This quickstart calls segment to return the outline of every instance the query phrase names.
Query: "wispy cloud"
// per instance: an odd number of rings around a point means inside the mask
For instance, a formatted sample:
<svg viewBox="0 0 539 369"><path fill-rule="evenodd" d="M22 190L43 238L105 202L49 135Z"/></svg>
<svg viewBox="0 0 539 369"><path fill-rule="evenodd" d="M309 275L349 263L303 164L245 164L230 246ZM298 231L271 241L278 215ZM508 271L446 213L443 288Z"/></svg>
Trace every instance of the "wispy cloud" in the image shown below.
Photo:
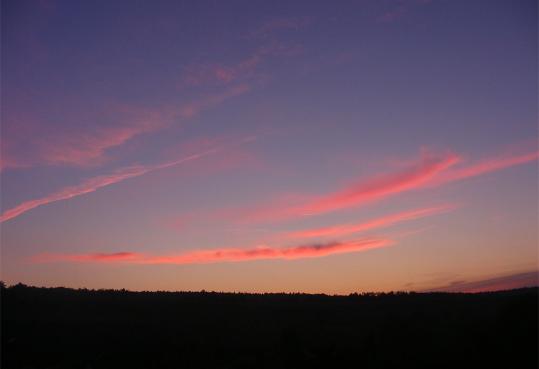
<svg viewBox="0 0 539 369"><path fill-rule="evenodd" d="M99 253L83 254L75 255L53 254L44 254L37 256L32 259L35 262L41 263L48 262L64 261L79 262L92 262L111 263L131 261L135 261L140 258L141 254L130 252L119 252L115 253Z"/></svg>
<svg viewBox="0 0 539 369"><path fill-rule="evenodd" d="M217 147L206 151L190 155L177 160L165 162L160 164L148 166L132 166L119 169L112 173L91 178L77 185L66 187L58 191L44 197L32 200L26 201L14 207L3 212L0 216L0 223L1 223L19 216L32 209L51 203L70 199L79 196L94 192L99 189L113 184L121 182L127 179L137 177L153 171L179 165L202 157L217 152Z"/></svg>
<svg viewBox="0 0 539 369"><path fill-rule="evenodd" d="M244 212L243 217L251 221L282 220L297 217L327 213L341 209L360 206L367 203L379 200L404 192L423 188L437 175L459 162L460 157L452 153L436 155L424 151L419 161L403 170L366 179L329 194L308 199L297 205L285 207L281 206L274 206L264 207Z"/></svg>
<svg viewBox="0 0 539 369"><path fill-rule="evenodd" d="M63 165L79 167L85 167L99 165L107 160L107 150L121 146L138 135L158 131L187 120L234 97L247 93L250 89L249 84L241 83L224 87L216 92L204 94L173 107L165 107L144 110L127 106L119 106L101 114L113 122L105 126L98 125L91 130L70 131L68 130L44 134L40 134L39 124L30 124L21 131L18 124L12 123L2 138L0 169L30 167L36 165Z"/></svg>
<svg viewBox="0 0 539 369"><path fill-rule="evenodd" d="M288 260L321 257L336 254L359 252L389 246L394 242L387 239L363 239L354 241L325 243L281 248L266 246L260 246L249 248L228 248L209 250L198 250L176 255L155 256L138 253L124 252L107 254L103 253L81 254L46 254L36 255L32 260L36 262L91 262L104 263L119 262L137 264L201 264L225 262L237 262L268 259L279 259Z"/></svg>
<svg viewBox="0 0 539 369"><path fill-rule="evenodd" d="M420 162L404 171L376 177L348 187L329 195L321 197L303 206L299 207L296 212L306 214L313 214L324 213L340 209L359 205L391 196L399 193L418 189L423 187L437 175L446 170L460 161L459 155L451 154L440 156L424 153L421 158Z"/></svg>
<svg viewBox="0 0 539 369"><path fill-rule="evenodd" d="M110 150L121 146L137 136L162 130L198 115L203 111L218 105L229 99L249 92L254 84L264 78L263 74L257 69L268 57L280 57L297 54L300 49L297 45L293 47L277 41L273 40L256 48L244 58L228 64L212 62L196 62L184 68L177 86L182 90L186 87L197 87L196 93L188 94L185 100L169 105L143 109L138 107L122 105L104 108L99 111L79 112L77 117L61 114L63 121L82 120L92 121L91 125L78 124L77 127L87 128L73 130L64 125L51 132L51 126L37 117L26 119L29 114L22 107L20 112L14 112L5 118L3 123L4 133L1 139L1 150L0 171L10 168L26 168L39 165L86 167L100 165L109 159L107 155ZM259 32L272 32L279 29L304 27L313 20L308 17L274 19L262 26Z"/></svg>
<svg viewBox="0 0 539 369"><path fill-rule="evenodd" d="M174 114L175 117L186 118L190 118L198 114L202 111L222 103L226 100L244 94L250 90L250 85L243 83L231 86L218 93L209 94L201 98L196 99L188 103L183 104Z"/></svg>
<svg viewBox="0 0 539 369"><path fill-rule="evenodd" d="M429 4L432 0L398 0L391 3L391 8L387 10L377 18L377 22L383 22L390 23L395 21L403 17L408 14L413 7Z"/></svg>
<svg viewBox="0 0 539 369"><path fill-rule="evenodd" d="M131 167L127 168L124 168L113 173L106 175L95 177L85 181L79 185L67 187L44 197L32 200L26 201L14 207L3 212L0 216L0 222L4 222L19 216L28 211L41 206L51 203L72 198L78 196L93 192L100 188L122 181L126 179L138 176L145 174L148 170L143 167Z"/></svg>
<svg viewBox="0 0 539 369"><path fill-rule="evenodd" d="M182 90L186 88L197 88L203 86L224 86L234 84L251 84L261 76L260 67L269 57L285 56L296 55L299 51L298 46L292 47L279 42L274 41L263 46L258 47L244 58L233 63L224 64L215 62L195 63L186 66L183 71L177 87Z"/></svg>
<svg viewBox="0 0 539 369"><path fill-rule="evenodd" d="M185 67L178 87L182 88L185 87L197 87L207 83L219 83L226 84L231 82L237 78L237 72L235 68L216 63L208 63L202 64L193 64Z"/></svg>
<svg viewBox="0 0 539 369"><path fill-rule="evenodd" d="M535 151L522 154L509 154L501 155L468 165L463 165L463 159L459 155L452 153L437 155L427 152L423 152L419 160L407 163L406 167L398 171L368 178L326 195L316 197L305 195L283 201L273 200L269 204L249 209L239 209L219 212L229 217L233 216L248 222L278 221L307 216L323 214L346 208L358 207L371 202L377 201L406 192L438 186L476 176L482 175L538 160L539 152Z"/></svg>
<svg viewBox="0 0 539 369"><path fill-rule="evenodd" d="M106 161L106 154L107 150L121 145L138 135L161 129L168 125L171 115L166 110L158 110L152 111L125 106L114 106L103 110L91 118L97 121L110 122L110 124L94 124L91 129L87 128L74 130L66 128L58 129L51 132L48 126L35 117L30 117L26 114L21 117L17 115L8 117L5 127L5 133L2 138L2 152L1 169L24 167L30 167L36 165L62 165L84 167L99 165ZM72 119L68 117L64 119Z"/></svg>
<svg viewBox="0 0 539 369"><path fill-rule="evenodd" d="M440 206L417 209L398 213L378 218L362 223L356 224L335 226L304 230L290 233L287 237L294 238L301 238L324 237L330 236L335 237L362 232L374 229L386 227L402 222L413 220L425 217L450 211L456 208L457 206L450 204Z"/></svg>
<svg viewBox="0 0 539 369"><path fill-rule="evenodd" d="M477 163L460 168L453 169L441 175L433 181L433 185L440 185L449 182L461 180L493 172L514 166L528 163L537 160L539 156L539 152L536 151L518 155L506 155L484 160Z"/></svg>
<svg viewBox="0 0 539 369"><path fill-rule="evenodd" d="M299 30L305 28L310 25L314 22L314 17L310 16L298 16L296 17L278 17L270 19L264 22L256 29L250 33L248 37L253 38L267 37L279 31L295 30Z"/></svg>
<svg viewBox="0 0 539 369"><path fill-rule="evenodd" d="M138 135L163 128L165 125L164 121L160 119L153 119L134 124L113 126L100 129L90 133L62 134L53 136L46 140L43 140L38 143L40 159L47 165L65 165L81 167L97 165L101 164L106 161L106 152L107 150L121 145Z"/></svg>
<svg viewBox="0 0 539 369"><path fill-rule="evenodd" d="M392 22L402 17L406 14L407 10L407 9L403 4L399 4L398 6L392 9L387 11L378 17L377 20L379 22L388 22L386 23Z"/></svg>

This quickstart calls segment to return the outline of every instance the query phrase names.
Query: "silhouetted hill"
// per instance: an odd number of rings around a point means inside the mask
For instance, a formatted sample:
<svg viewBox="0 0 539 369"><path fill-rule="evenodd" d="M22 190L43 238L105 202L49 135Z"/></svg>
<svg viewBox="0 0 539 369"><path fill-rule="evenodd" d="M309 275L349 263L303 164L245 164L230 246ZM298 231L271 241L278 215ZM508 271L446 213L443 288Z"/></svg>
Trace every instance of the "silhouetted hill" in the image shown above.
<svg viewBox="0 0 539 369"><path fill-rule="evenodd" d="M62 288L39 288L18 285L2 289L2 368L309 368L537 368L538 288L532 288L481 294L421 293L356 294L337 296L298 294L262 294L187 292L137 292L106 290L78 290Z"/></svg>

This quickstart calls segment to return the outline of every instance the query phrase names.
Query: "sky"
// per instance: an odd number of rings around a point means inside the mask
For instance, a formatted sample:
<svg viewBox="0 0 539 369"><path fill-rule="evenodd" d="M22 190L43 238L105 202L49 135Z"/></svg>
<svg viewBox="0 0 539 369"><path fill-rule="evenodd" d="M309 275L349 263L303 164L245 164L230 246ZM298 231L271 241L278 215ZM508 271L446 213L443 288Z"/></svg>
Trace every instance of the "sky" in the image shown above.
<svg viewBox="0 0 539 369"><path fill-rule="evenodd" d="M532 0L470 0L246 1L116 1L6 0L2 1L1 192L1 279L10 284L142 290L187 290L348 294L352 292L404 290L480 291L538 285L537 2Z"/></svg>

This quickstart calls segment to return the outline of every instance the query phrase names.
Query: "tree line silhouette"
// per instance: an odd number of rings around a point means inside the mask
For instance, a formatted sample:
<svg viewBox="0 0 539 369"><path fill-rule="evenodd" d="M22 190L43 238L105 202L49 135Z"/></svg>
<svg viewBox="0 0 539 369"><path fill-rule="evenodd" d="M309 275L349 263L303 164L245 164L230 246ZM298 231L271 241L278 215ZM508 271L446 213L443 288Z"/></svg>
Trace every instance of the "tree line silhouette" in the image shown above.
<svg viewBox="0 0 539 369"><path fill-rule="evenodd" d="M331 296L322 294L280 293L258 294L203 292L132 292L125 290L99 290L31 287L20 284L8 287L1 283L1 368L307 368L537 368L538 287L478 294L449 293L371 293Z"/></svg>

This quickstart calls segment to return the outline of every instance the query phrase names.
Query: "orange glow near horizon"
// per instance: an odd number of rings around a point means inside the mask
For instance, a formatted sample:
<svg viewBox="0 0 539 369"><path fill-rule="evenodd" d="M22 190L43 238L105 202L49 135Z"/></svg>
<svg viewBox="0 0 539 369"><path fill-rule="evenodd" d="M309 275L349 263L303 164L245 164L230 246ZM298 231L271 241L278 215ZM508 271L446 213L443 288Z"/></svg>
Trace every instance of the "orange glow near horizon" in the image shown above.
<svg viewBox="0 0 539 369"><path fill-rule="evenodd" d="M482 1L471 8L467 1L389 0L307 4L257 6L220 1L172 2L89 1L77 7L66 0L2 1L2 103L0 139L0 229L2 281L37 285L143 289L186 289L344 293L353 291L419 289L453 284L469 289L471 282L538 270L538 228L537 31L532 2ZM446 21L459 18L459 27Z"/></svg>

